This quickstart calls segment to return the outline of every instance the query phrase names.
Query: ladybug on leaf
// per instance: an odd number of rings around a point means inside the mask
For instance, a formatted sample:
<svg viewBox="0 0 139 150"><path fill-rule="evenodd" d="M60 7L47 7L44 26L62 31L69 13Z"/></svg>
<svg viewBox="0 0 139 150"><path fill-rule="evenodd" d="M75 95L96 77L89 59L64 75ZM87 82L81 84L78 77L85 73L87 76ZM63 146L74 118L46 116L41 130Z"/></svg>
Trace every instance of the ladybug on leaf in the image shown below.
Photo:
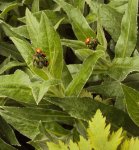
<svg viewBox="0 0 139 150"><path fill-rule="evenodd" d="M33 57L33 65L39 68L43 68L45 66L46 68L49 64L49 63L47 59L46 54L39 48L37 48L35 53Z"/></svg>
<svg viewBox="0 0 139 150"><path fill-rule="evenodd" d="M93 38L88 37L85 41L85 43L89 49L96 50L96 48L99 43L98 39L96 38L93 39Z"/></svg>

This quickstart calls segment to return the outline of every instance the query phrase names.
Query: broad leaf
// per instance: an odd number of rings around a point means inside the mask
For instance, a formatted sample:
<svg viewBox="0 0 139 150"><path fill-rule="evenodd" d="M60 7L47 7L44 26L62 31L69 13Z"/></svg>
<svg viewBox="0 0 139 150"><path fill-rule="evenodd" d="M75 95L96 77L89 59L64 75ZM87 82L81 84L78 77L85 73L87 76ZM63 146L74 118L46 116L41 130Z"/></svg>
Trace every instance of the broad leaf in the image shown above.
<svg viewBox="0 0 139 150"><path fill-rule="evenodd" d="M134 50L135 46L136 46L137 36L137 21L138 5L138 0L129 0L128 3L128 7L126 11L124 16L123 17L121 27L121 34L117 42L115 50L116 56L117 57L126 57L131 55Z"/></svg>
<svg viewBox="0 0 139 150"><path fill-rule="evenodd" d="M138 56L136 57L132 57L128 58L130 57L122 58L118 58L114 59L114 60L108 70L108 75L113 78L120 81L124 80L127 76L128 74L134 71L139 71L139 58Z"/></svg>
<svg viewBox="0 0 139 150"><path fill-rule="evenodd" d="M37 104L41 101L43 97L47 92L50 87L53 86L57 85L61 83L61 82L62 81L58 80L51 79L47 81L43 81L33 82L31 86L33 95L35 100Z"/></svg>
<svg viewBox="0 0 139 150"><path fill-rule="evenodd" d="M122 85L125 97L127 108L129 114L132 120L139 126L139 92L127 86L123 85L123 87Z"/></svg>
<svg viewBox="0 0 139 150"><path fill-rule="evenodd" d="M107 119L107 121L112 123L113 128L117 128L121 127L121 126L131 134L135 135L139 135L139 128L137 127L126 113L120 110L105 104L101 103L90 98L84 98L70 97L68 98L52 98L46 99L50 102L60 107L71 115L72 117L84 120L86 121L90 119L95 113L98 108L106 115Z"/></svg>
<svg viewBox="0 0 139 150"><path fill-rule="evenodd" d="M30 83L29 77L24 72L20 71L16 71L13 75L6 75L0 76L0 96L3 97L8 97L17 101L25 103L34 103L34 99L31 92L31 88L29 87Z"/></svg>
<svg viewBox="0 0 139 150"><path fill-rule="evenodd" d="M65 124L69 124L69 125L73 124L73 119L67 114L63 112L49 109L38 108L28 107L9 107L1 106L0 113L5 120L17 130L23 134L24 135L32 139L33 139L40 133L39 131L39 127L40 121L46 123L46 129L51 130L49 131L58 133L58 130L55 126L56 132L53 127L52 129L52 123L50 122L61 122ZM48 125L47 123L48 121Z"/></svg>
<svg viewBox="0 0 139 150"><path fill-rule="evenodd" d="M63 56L62 47L60 41L60 39L58 35L54 29L51 23L48 18L45 14L46 13L42 13L40 23L37 20L31 13L27 8L26 15L27 28L32 42L35 48L40 48L45 52L48 57L49 65L49 69L50 75L55 78L60 79L62 75L63 61Z"/></svg>
<svg viewBox="0 0 139 150"><path fill-rule="evenodd" d="M59 7L60 5L66 13L70 21L75 34L78 39L78 40L85 41L86 38L90 37L94 37L96 36L95 34L88 24L86 20L79 9L74 7L71 5L67 3L62 0L54 0L58 5L59 3Z"/></svg>
<svg viewBox="0 0 139 150"><path fill-rule="evenodd" d="M63 66L63 52L59 36L56 32L52 26L52 25L47 17L43 12L42 14L40 24L40 41L42 42L40 46L40 48L42 44L42 47L44 43L44 50L46 46L47 49L46 52L48 51L49 61L50 66L49 64L49 70L51 74L54 78L61 79ZM42 29L43 31L43 32L41 31Z"/></svg>
<svg viewBox="0 0 139 150"><path fill-rule="evenodd" d="M91 55L86 59L82 65L81 69L80 70L75 76L72 81L69 85L66 90L66 95L69 96L79 96L79 95L85 84L89 78L92 72L95 65L95 64L99 58L103 55L104 55L104 52L102 51L97 51Z"/></svg>

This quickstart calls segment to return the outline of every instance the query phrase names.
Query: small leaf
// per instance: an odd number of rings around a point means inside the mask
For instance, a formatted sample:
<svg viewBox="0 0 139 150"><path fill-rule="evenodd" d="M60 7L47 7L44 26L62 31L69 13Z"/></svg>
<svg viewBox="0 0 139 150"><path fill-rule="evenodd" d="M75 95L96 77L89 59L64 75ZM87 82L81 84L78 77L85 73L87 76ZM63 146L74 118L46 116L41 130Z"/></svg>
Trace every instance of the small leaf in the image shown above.
<svg viewBox="0 0 139 150"><path fill-rule="evenodd" d="M128 3L128 7L123 17L121 27L121 34L118 40L115 48L116 58L120 57L124 58L125 57L131 56L132 52L133 52L136 45L137 37L137 21L138 5L138 0L129 0Z"/></svg>

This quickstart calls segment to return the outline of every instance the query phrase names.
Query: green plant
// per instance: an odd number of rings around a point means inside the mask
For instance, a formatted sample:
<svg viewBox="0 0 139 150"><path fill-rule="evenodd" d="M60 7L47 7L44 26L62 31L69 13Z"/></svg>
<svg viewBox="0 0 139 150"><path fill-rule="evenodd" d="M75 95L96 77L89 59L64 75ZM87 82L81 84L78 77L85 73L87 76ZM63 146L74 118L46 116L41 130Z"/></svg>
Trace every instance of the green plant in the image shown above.
<svg viewBox="0 0 139 150"><path fill-rule="evenodd" d="M98 108L106 115L107 121L111 123L113 130L117 129L122 126L127 132L128 136L139 136L139 108L138 104L139 100L138 83L139 79L138 74L139 69L138 46L137 38L138 34L137 28L138 0L112 0L107 3L102 0L73 0L75 1L63 0L17 0L13 2L7 0L1 2L0 10L2 11L0 17L0 56L2 60L0 67L0 109L1 121L0 146L9 149L14 149L20 146L19 140L16 136L16 130L28 138L30 145L39 150L46 150L46 142L61 139L66 143L70 138L74 141L78 141L80 136L87 137L86 129L88 125L88 122L95 113ZM88 38L91 39L91 44L84 43ZM42 52L37 53L36 49L40 49Z"/></svg>
<svg viewBox="0 0 139 150"><path fill-rule="evenodd" d="M93 150L91 149L98 150L118 150L116 149L123 150L130 150L135 149L133 150L138 150L139 146L139 139L137 138L126 139L126 138L125 134L122 133L122 129L121 127L118 131L111 133L110 132L110 124L108 125L106 125L106 118L103 118L102 114L99 109L89 123L89 126L87 130L88 136L88 140L80 136L80 140L78 143L74 143L71 141L70 140L69 144L64 144L64 143L60 141L56 144L51 142L47 143L49 149L52 150L61 150L59 149L66 150L88 150Z"/></svg>

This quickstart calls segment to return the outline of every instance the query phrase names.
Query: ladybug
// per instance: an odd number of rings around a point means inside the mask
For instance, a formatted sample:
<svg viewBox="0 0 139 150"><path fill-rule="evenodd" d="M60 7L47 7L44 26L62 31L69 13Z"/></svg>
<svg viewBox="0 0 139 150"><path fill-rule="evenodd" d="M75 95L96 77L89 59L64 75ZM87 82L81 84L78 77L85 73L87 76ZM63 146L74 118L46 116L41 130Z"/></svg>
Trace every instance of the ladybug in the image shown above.
<svg viewBox="0 0 139 150"><path fill-rule="evenodd" d="M85 41L86 46L87 45L90 44L91 40L91 38L87 38Z"/></svg>
<svg viewBox="0 0 139 150"><path fill-rule="evenodd" d="M43 68L45 66L46 68L49 64L48 59L47 61L46 54L39 48L37 48L33 57L33 65L39 68Z"/></svg>
<svg viewBox="0 0 139 150"><path fill-rule="evenodd" d="M90 49L95 50L96 50L96 48L99 43L98 39L96 38L93 39L93 38L88 37L85 41L86 46Z"/></svg>

